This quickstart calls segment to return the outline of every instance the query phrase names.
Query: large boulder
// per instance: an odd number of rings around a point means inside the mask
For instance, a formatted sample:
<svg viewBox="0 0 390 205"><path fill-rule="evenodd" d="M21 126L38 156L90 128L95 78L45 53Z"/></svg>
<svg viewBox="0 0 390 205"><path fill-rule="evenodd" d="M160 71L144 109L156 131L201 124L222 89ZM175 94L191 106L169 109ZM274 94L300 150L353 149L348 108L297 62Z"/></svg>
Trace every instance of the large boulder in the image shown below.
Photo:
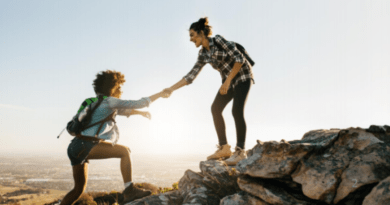
<svg viewBox="0 0 390 205"><path fill-rule="evenodd" d="M248 151L248 158L237 163L237 170L243 174L257 179L252 179L240 177L238 183L241 189L271 204L282 204L286 201L295 201L289 197L291 192L272 186L266 179L282 181L286 186L293 185L296 192L299 188L304 195L311 199L329 204L361 204L364 198L378 182L390 175L390 126L370 126L370 129L352 128L346 129L316 130L306 133L301 140L274 142L260 142L252 149ZM297 204L314 203L309 200L298 201ZM274 190L273 199L269 196L270 190ZM300 184L300 188L296 186L291 181Z"/></svg>
<svg viewBox="0 0 390 205"><path fill-rule="evenodd" d="M322 152L314 152L306 159L302 160L298 169L291 175L294 181L302 184L303 193L310 198L324 201L329 204L332 202L336 204L353 192L362 186L378 182L384 178L389 172L390 164L386 162L385 156L389 154L385 149L386 145L383 141L379 139L373 134L361 129L350 128L350 129L340 131L337 139L331 147Z"/></svg>
<svg viewBox="0 0 390 205"><path fill-rule="evenodd" d="M363 202L363 205L374 205L372 204L379 205L389 205L390 203L390 177L387 177L387 178L381 181L378 185L374 187L370 193L366 196Z"/></svg>
<svg viewBox="0 0 390 205"><path fill-rule="evenodd" d="M220 205L271 205L266 202L245 192L242 191L235 194L224 197L221 201Z"/></svg>
<svg viewBox="0 0 390 205"><path fill-rule="evenodd" d="M237 174L232 168L228 166L222 161L211 160L209 161L204 161L200 162L200 166L201 172L197 173L190 170L187 170L184 175L179 182L179 189L181 194L183 198L183 204L219 204L221 199L226 196L232 194L237 193L238 189L237 180Z"/></svg>
<svg viewBox="0 0 390 205"><path fill-rule="evenodd" d="M204 177L203 182L206 186L221 198L236 193L239 189L237 184L237 180L238 174L232 167L227 166L225 162L221 161L212 160L208 161L201 161L200 166L201 173Z"/></svg>
<svg viewBox="0 0 390 205"><path fill-rule="evenodd" d="M305 195L313 199L324 201L330 204L333 200L338 186L339 179L343 171L349 165L349 157L342 151L333 148L327 149L329 147L324 147L320 149L300 161L298 168L291 174L292 180L302 185L302 190ZM338 139L335 133L330 132L326 131L316 131L316 136L321 136L321 132L324 139L328 142L333 142ZM315 138L312 140L320 141L321 138ZM304 136L303 140L308 139ZM328 140L330 137L331 141Z"/></svg>
<svg viewBox="0 0 390 205"><path fill-rule="evenodd" d="M389 144L386 145L383 141L379 139L373 134L360 129L350 129L340 140L340 144L348 147L349 149L350 162L348 167L343 172L341 178L341 182L338 188L334 203L337 203L351 193L363 186L375 183L377 183L390 175L390 157L389 159L390 152L386 148Z"/></svg>
<svg viewBox="0 0 390 205"><path fill-rule="evenodd" d="M270 178L281 178L289 176L295 170L299 160L313 150L316 146L311 144L299 143L291 144L282 140L281 142L272 141L270 142L264 142L258 141L258 144L253 148L257 151L252 151L249 155L247 159L239 162L236 167L238 171L242 174L246 174L253 177Z"/></svg>
<svg viewBox="0 0 390 205"><path fill-rule="evenodd" d="M183 198L183 204L219 204L219 198L216 194L209 190L209 188L203 183L204 177L201 173L194 172L191 170L187 170L182 178L180 179L179 184L179 189L180 193Z"/></svg>
<svg viewBox="0 0 390 205"><path fill-rule="evenodd" d="M257 197L270 204L287 205L320 205L325 203L319 201L313 200L303 195L302 191L297 191L290 186L280 180L270 179L253 178L248 176L240 176L238 179L238 184L241 189L242 190L252 195Z"/></svg>

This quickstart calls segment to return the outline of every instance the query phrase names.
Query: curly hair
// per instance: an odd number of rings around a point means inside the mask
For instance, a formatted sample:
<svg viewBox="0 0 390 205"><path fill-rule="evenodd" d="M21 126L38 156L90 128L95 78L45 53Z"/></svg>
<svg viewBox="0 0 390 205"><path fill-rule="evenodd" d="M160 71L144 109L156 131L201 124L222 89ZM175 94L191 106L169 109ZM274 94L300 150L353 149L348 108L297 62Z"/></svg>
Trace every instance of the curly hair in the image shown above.
<svg viewBox="0 0 390 205"><path fill-rule="evenodd" d="M120 98L120 97L122 93L121 89L121 85L123 85L125 81L125 75L120 72L109 70L105 70L107 71L102 71L97 74L96 73L96 78L93 82L93 87L96 94L102 94L106 96L110 96Z"/></svg>
<svg viewBox="0 0 390 205"><path fill-rule="evenodd" d="M201 18L196 22L192 23L189 30L193 29L195 31L199 34L202 30L206 37L210 37L212 33L212 26L209 25L208 21L208 17L204 17L206 18Z"/></svg>

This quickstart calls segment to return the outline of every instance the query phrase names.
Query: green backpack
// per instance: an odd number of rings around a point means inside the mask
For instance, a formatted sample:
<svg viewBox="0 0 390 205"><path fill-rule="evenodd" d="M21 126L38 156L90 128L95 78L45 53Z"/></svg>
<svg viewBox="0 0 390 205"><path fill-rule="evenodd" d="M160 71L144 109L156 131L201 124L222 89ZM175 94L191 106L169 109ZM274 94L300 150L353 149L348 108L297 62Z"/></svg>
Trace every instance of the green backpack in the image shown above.
<svg viewBox="0 0 390 205"><path fill-rule="evenodd" d="M103 123L109 120L113 120L113 116L115 112L104 119L98 122L88 125L90 124L93 112L97 109L103 100L107 98L107 96L99 96L94 98L89 98L84 101L80 107L77 113L79 114L80 112L85 111L84 117L83 117L80 122L78 115L74 116L67 124L66 129L70 135L75 136L79 135L82 131L96 125L97 124L101 124L97 133L99 133L100 130ZM91 105L93 102L97 102L96 106L95 107L91 109ZM57 137L58 139L64 130Z"/></svg>

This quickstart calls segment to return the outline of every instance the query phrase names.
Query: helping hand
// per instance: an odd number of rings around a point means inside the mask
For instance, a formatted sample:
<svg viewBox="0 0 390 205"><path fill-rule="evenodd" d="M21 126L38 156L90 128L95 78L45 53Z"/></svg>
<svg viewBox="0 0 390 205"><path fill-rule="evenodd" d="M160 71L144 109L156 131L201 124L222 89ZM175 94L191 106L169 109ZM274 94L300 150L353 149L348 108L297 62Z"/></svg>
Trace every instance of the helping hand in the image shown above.
<svg viewBox="0 0 390 205"><path fill-rule="evenodd" d="M228 91L230 86L230 81L226 80L225 83L224 82L220 89L220 94L223 95L227 94Z"/></svg>
<svg viewBox="0 0 390 205"><path fill-rule="evenodd" d="M169 88L165 88L167 89L164 89L162 93L164 98L167 98L171 96L169 95L171 95L173 91Z"/></svg>

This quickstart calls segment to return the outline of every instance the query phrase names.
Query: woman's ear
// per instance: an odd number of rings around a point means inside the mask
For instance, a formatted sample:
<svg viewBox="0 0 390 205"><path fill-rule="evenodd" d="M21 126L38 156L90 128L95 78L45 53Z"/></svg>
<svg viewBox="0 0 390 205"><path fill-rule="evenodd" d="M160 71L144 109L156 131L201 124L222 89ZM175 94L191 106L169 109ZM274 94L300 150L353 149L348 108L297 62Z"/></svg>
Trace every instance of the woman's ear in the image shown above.
<svg viewBox="0 0 390 205"><path fill-rule="evenodd" d="M201 30L200 33L200 34L204 39L205 36L203 30Z"/></svg>

